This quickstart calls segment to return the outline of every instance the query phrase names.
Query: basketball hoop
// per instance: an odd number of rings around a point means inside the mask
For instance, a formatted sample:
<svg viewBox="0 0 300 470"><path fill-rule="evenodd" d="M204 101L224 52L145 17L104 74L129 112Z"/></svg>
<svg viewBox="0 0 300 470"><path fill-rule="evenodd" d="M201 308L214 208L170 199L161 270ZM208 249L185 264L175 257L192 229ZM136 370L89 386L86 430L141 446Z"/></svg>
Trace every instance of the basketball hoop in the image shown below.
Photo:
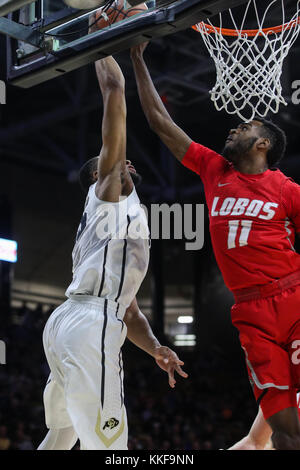
<svg viewBox="0 0 300 470"><path fill-rule="evenodd" d="M219 14L220 25L216 26L211 23L209 19L192 27L200 33L210 55L214 60L217 74L216 83L210 92L212 101L218 111L223 110L230 114L236 114L243 120L250 121L256 116L265 117L269 112L278 113L280 104L287 105L282 93L281 79L283 62L300 32L300 0L295 1L296 12L290 20L286 21L284 0L276 0L270 1L264 13L260 19L256 0L249 0L239 27L231 9L228 11L230 19L234 25L233 29L223 27L223 13ZM278 26L265 27L271 8L276 4L281 4L282 16L282 24ZM244 29L249 13L250 6L254 8L255 16L258 25L257 29Z"/></svg>

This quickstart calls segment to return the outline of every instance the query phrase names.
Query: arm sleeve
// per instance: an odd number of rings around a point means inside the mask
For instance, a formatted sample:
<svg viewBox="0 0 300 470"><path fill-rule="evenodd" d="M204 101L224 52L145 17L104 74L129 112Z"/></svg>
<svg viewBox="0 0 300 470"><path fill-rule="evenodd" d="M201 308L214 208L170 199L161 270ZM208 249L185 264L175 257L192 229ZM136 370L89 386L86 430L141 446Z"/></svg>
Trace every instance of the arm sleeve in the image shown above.
<svg viewBox="0 0 300 470"><path fill-rule="evenodd" d="M300 186L291 179L288 179L283 188L282 199L283 204L287 212L287 215L295 227L296 233L300 234Z"/></svg>
<svg viewBox="0 0 300 470"><path fill-rule="evenodd" d="M192 142L185 155L181 163L188 168L199 175L204 184L215 175L221 168L225 166L226 160L222 156L210 149L197 143Z"/></svg>

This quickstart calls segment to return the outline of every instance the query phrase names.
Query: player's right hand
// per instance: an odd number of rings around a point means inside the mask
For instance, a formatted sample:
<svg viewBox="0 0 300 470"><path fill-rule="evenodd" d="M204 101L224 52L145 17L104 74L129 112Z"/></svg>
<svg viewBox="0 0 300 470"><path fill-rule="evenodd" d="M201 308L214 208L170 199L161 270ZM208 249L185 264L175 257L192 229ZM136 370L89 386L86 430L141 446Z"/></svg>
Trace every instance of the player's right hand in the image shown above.
<svg viewBox="0 0 300 470"><path fill-rule="evenodd" d="M165 346L161 346L155 351L154 357L158 366L168 374L169 384L171 388L175 388L176 381L174 375L176 371L181 377L186 378L188 377L188 374L184 372L181 367L185 363L179 359L176 353L169 348Z"/></svg>

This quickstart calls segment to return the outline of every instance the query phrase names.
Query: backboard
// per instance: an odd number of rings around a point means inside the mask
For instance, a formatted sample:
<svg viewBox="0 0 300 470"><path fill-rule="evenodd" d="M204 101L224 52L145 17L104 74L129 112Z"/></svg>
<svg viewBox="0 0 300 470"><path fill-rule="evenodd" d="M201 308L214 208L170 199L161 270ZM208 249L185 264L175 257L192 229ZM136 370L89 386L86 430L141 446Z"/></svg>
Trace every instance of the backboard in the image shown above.
<svg viewBox="0 0 300 470"><path fill-rule="evenodd" d="M246 0L150 0L145 2L148 8L146 12L137 14L88 35L89 16L93 11L78 10L67 7L62 0L37 0L16 10L11 6L7 17L0 18L0 32L7 34L7 79L8 83L25 88L31 87L69 72L101 58L128 49L134 45L159 37L169 35L188 28L194 24L229 8L245 3ZM139 5L141 0L130 0L129 7ZM13 3L20 2L26 3L27 0L8 0ZM109 3L103 0L103 5Z"/></svg>

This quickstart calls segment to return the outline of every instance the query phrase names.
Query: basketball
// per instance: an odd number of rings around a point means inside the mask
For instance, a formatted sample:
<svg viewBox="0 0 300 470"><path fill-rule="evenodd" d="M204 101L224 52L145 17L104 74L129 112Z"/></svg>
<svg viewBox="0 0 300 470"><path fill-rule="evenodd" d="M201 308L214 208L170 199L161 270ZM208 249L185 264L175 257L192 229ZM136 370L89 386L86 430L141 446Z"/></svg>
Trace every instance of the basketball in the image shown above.
<svg viewBox="0 0 300 470"><path fill-rule="evenodd" d="M94 16L94 21L98 21L93 27L93 31L99 30L137 14L143 12L148 9L145 3L142 3L139 5L125 9L128 4L125 0L116 0L113 4L106 12L102 8L97 11ZM125 8L123 7L125 3Z"/></svg>

